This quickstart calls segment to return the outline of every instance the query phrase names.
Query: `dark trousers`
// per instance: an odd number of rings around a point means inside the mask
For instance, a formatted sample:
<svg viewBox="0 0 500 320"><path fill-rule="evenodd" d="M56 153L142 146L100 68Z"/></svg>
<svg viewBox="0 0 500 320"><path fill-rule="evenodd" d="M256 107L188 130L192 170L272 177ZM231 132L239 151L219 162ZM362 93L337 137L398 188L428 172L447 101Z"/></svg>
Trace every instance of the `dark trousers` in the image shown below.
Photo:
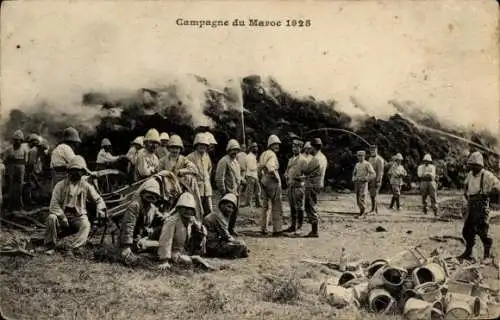
<svg viewBox="0 0 500 320"><path fill-rule="evenodd" d="M482 242L486 253L488 254L494 240L489 235L489 205L487 200L481 197L470 196L468 203L467 213L462 232L463 237L466 242L466 249L468 254L470 254L475 244L475 238L477 234Z"/></svg>
<svg viewBox="0 0 500 320"><path fill-rule="evenodd" d="M240 198L238 195L237 200L237 205L233 214L230 216L228 224L228 231L231 233L235 232L234 231L235 226L237 218L239 211L240 202Z"/></svg>

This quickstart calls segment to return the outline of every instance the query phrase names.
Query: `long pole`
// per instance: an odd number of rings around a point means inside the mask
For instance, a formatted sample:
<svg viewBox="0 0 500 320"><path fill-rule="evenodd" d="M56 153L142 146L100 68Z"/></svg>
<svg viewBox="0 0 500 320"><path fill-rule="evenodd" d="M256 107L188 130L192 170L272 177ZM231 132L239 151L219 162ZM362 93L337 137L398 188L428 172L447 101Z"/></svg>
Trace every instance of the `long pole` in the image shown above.
<svg viewBox="0 0 500 320"><path fill-rule="evenodd" d="M241 116L242 132L242 144L244 144L246 145L245 127L244 116L244 108L242 104L241 109Z"/></svg>

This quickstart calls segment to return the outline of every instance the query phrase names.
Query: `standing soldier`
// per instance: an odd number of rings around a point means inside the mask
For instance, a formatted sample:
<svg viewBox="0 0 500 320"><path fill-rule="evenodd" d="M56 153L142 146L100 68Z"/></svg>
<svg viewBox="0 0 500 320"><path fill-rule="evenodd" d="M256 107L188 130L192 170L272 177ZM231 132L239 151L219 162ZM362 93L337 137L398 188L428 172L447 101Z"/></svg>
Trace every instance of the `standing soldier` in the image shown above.
<svg viewBox="0 0 500 320"><path fill-rule="evenodd" d="M372 166L365 158L366 152L361 150L357 152L357 156L358 162L355 167L353 173L353 179L355 189L357 204L360 210L359 217L363 217L366 209L365 205L366 191L368 182L376 178L376 173Z"/></svg>
<svg viewBox="0 0 500 320"><path fill-rule="evenodd" d="M292 143L292 149L293 155L289 160L285 174L288 190L287 194L290 206L291 226L283 232L294 232L300 230L303 224L305 201L305 190L304 171L306 168L307 162L304 157L300 152L302 147L302 140L294 139Z"/></svg>
<svg viewBox="0 0 500 320"><path fill-rule="evenodd" d="M138 181L150 176L158 172L159 160L155 153L158 146L160 142L158 130L154 129L150 129L146 134L144 138L144 143L145 147L138 152L136 160L135 180Z"/></svg>
<svg viewBox="0 0 500 320"><path fill-rule="evenodd" d="M273 227L273 236L280 236L282 232L281 228L282 224L282 216L283 212L282 203L282 189L281 180L279 172L279 162L276 154L279 150L281 142L279 138L275 135L271 135L268 139L268 149L261 154L259 161L259 166L262 173L261 184L264 202L262 212L262 216L261 231L263 235L267 235L267 231L269 216L269 212L271 211Z"/></svg>
<svg viewBox="0 0 500 320"><path fill-rule="evenodd" d="M158 158L160 159L168 154L168 142L170 138L168 134L164 132L163 131L160 135L160 145L157 150L156 153Z"/></svg>
<svg viewBox="0 0 500 320"><path fill-rule="evenodd" d="M28 144L29 148L28 159L26 168L27 184L27 190L26 194L28 203L33 204L36 197L35 194L39 191L41 187L38 179L42 172L42 152L40 148L41 138L36 134L31 134L28 139Z"/></svg>
<svg viewBox="0 0 500 320"><path fill-rule="evenodd" d="M192 163L194 163L198 170L198 186L201 197L204 216L209 214L212 210L212 187L211 182L212 162L207 152L209 145L214 142L211 141L209 136L205 133L198 133L195 137L193 145L194 144L195 151L191 152L187 157Z"/></svg>
<svg viewBox="0 0 500 320"><path fill-rule="evenodd" d="M63 137L63 141L52 151L50 165L52 172L52 189L56 184L56 183L62 180L66 177L67 170L67 166L71 160L75 157L75 151L77 147L81 142L79 135L77 130L71 127L69 127L64 130Z"/></svg>
<svg viewBox="0 0 500 320"><path fill-rule="evenodd" d="M324 182L327 166L328 164L327 159L321 150L322 148L322 140L316 137L311 144L311 159L308 163L304 172L306 176L305 191L305 211L312 228L311 232L305 237L318 237L318 223L319 221L317 203L317 198L319 194L324 187Z"/></svg>
<svg viewBox="0 0 500 320"><path fill-rule="evenodd" d="M476 235L480 236L484 249L484 261L485 265L491 261L491 249L493 241L489 234L489 209L490 195L493 190L500 190L500 180L492 173L484 168L483 155L479 152L475 152L470 155L468 162L469 172L465 181L465 197L467 200L467 211L465 216L465 220L462 232L463 237L466 243L466 248L463 254L458 257L460 259L472 260L472 253L475 242Z"/></svg>
<svg viewBox="0 0 500 320"><path fill-rule="evenodd" d="M407 173L405 169L402 164L403 158L400 152L393 157L393 163L389 169L389 173L390 182L392 190L392 196L391 203L389 208L392 209L394 208L394 205L396 205L397 210L400 210L400 203L401 187L403 184L403 178L407 176Z"/></svg>
<svg viewBox="0 0 500 320"><path fill-rule="evenodd" d="M140 150L144 147L143 141L143 137L139 136L134 139L131 146L126 155L126 159L127 158L129 162L127 170L129 175L132 179L133 181L134 177L136 164L137 155Z"/></svg>
<svg viewBox="0 0 500 320"><path fill-rule="evenodd" d="M377 200L380 188L382 183L384 172L385 161L378 153L378 149L376 145L370 145L370 156L369 161L375 171L376 175L374 180L369 181L368 186L370 194L371 202L371 208L370 212L378 213Z"/></svg>
<svg viewBox="0 0 500 320"><path fill-rule="evenodd" d="M228 143L226 150L227 151L227 155L220 159L217 165L216 172L216 177L215 179L217 187L223 196L229 193L235 194L237 202L235 209L229 218L228 230L231 235L236 236L237 234L234 230L238 213L239 201L240 203L239 195L241 183L241 170L238 162L236 158L238 153L240 150L240 146L236 139L231 139Z"/></svg>
<svg viewBox="0 0 500 320"><path fill-rule="evenodd" d="M23 144L24 138L24 134L20 129L14 132L12 139L12 145L6 151L4 155L4 162L6 167L8 182L8 200L7 204L10 211L22 210L24 208L23 199L23 188L25 180L26 168L29 150L27 145Z"/></svg>
<svg viewBox="0 0 500 320"><path fill-rule="evenodd" d="M436 175L436 171L435 167L432 163L432 159L430 154L426 154L423 159L423 164L418 167L417 172L419 178L421 182L420 187L422 198L423 210L424 214L427 214L427 197L430 197L431 201L431 207L435 215L437 216L437 192Z"/></svg>
<svg viewBox="0 0 500 320"><path fill-rule="evenodd" d="M51 255L56 247L57 239L62 236L74 234L76 233L76 237L71 245L73 251L79 252L86 242L91 229L91 225L87 215L87 201L91 201L96 205L98 217L105 218L106 214L106 207L104 201L94 187L82 177L89 172L86 165L84 158L80 156L75 156L68 165L68 173L66 178L56 184L53 190L50 204L45 237L45 242L48 250L47 253Z"/></svg>
<svg viewBox="0 0 500 320"><path fill-rule="evenodd" d="M251 206L251 203L255 196L255 203L257 208L261 208L261 189L259 181L258 172L258 168L257 157L258 147L257 143L253 142L250 146L250 149L247 155L245 163L246 170L244 179L246 180L246 191L245 202L241 207Z"/></svg>
<svg viewBox="0 0 500 320"><path fill-rule="evenodd" d="M105 138L104 138L101 143L101 148L97 156L96 162L98 170L107 168L111 164L116 163L120 158L121 160L121 156L113 156L111 152L112 150L112 145L109 139Z"/></svg>

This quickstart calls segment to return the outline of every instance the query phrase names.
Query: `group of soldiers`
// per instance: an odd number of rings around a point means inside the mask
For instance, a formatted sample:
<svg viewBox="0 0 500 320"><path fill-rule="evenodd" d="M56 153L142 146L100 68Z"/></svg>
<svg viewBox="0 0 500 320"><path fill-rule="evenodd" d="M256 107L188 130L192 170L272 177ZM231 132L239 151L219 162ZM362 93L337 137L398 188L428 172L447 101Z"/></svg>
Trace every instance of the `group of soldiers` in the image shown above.
<svg viewBox="0 0 500 320"><path fill-rule="evenodd" d="M248 150L234 139L228 141L225 154L217 163L214 170L209 152L218 143L210 132L196 134L193 143L194 150L185 157L183 140L179 135L163 133L151 128L144 136L134 139L126 156L113 156L110 139L103 139L96 163L105 166L124 158L128 159L130 173L133 180L143 182L121 219L120 238L121 256L127 261L136 259L136 252L153 250L162 262L160 266L167 269L172 263L193 263L190 254L201 253L207 256L236 258L248 256L248 248L235 229L239 209L255 202L256 207L261 208L261 233L267 236L270 215L272 224L272 236L278 237L286 233L300 234L306 217L311 229L306 237L319 237L318 226L319 220L318 197L323 188L328 161L322 151L323 143L319 137L306 142L297 137L292 140L292 155L287 164L284 176L286 182L291 221L289 228L282 229L283 216L282 185L278 155L282 141L275 135L269 135L266 150L258 157L258 144L250 143ZM63 235L76 234L70 252L78 253L87 240L92 227L87 215L87 202L93 202L97 210L97 218L106 218L106 204L93 185L83 178L91 174L83 157L75 154L80 140L79 133L73 127L64 130L64 137L50 155L51 182L53 189L49 209L45 246L47 253L54 252L58 239ZM500 190L500 182L491 172L484 169L483 156L475 151L469 158L470 171L465 182L465 196L468 202L463 234L467 249L460 257L466 259L471 258L475 235L479 235L485 247L485 258L490 258L492 240L488 233L489 194L494 189ZM12 146L5 152L3 157L9 179L8 204L10 209L22 206L24 179L37 171L47 148L43 146L43 139L36 135L30 135L27 145L23 143L24 137L22 131L16 131L12 138ZM378 153L377 146L372 144L368 161L364 149L357 152L357 162L352 175L360 218L372 212L378 213L377 199L384 173L385 161ZM431 198L431 208L437 216L436 171L430 155L426 154L418 170L424 213L427 213L427 198ZM399 152L392 159L388 173L392 191L390 209L400 209L401 186L407 173L403 165L403 157ZM221 198L215 211L212 204L213 188L220 192ZM367 211L365 201L367 190L371 200L371 211ZM175 203L167 210L163 204L173 199ZM212 187L212 170L215 174L215 188Z"/></svg>

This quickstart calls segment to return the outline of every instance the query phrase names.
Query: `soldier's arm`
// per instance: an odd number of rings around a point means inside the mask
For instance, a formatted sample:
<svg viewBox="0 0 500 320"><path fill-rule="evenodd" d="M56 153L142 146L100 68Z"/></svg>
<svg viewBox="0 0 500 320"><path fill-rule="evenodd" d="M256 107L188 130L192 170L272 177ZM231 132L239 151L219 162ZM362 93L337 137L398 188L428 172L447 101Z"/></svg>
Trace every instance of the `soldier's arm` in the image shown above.
<svg viewBox="0 0 500 320"><path fill-rule="evenodd" d="M56 215L60 217L64 216L64 211L62 207L61 207L63 192L63 186L64 182L60 181L62 182L57 183L54 188L53 190L51 199L49 207L49 212Z"/></svg>

